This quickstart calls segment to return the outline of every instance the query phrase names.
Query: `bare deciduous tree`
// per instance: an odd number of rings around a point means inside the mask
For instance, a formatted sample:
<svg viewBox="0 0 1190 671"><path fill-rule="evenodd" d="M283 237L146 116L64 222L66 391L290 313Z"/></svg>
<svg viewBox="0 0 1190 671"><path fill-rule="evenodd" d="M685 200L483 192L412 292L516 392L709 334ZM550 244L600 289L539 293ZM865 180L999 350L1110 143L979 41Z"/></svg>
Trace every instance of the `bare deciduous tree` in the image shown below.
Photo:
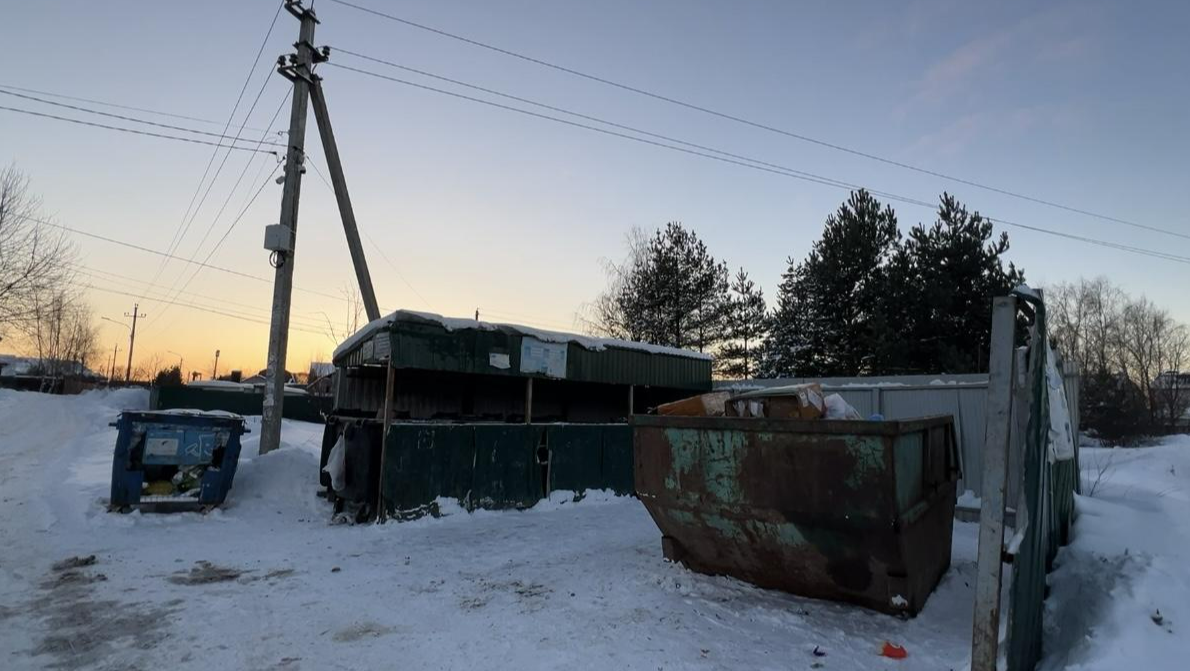
<svg viewBox="0 0 1190 671"><path fill-rule="evenodd" d="M340 291L346 301L346 316L341 327L337 327L328 314L324 312L320 312L326 323L325 336L336 346L356 332L363 326L362 322L364 311L364 307L362 297L357 287L346 285Z"/></svg>
<svg viewBox="0 0 1190 671"><path fill-rule="evenodd" d="M608 280L608 287L594 300L581 306L578 321L582 330L592 335L627 340L640 340L644 334L635 332L633 326L637 321L627 314L620 298L628 290L629 278L645 263L649 242L649 235L639 227L633 227L625 237L625 242L628 252L623 261L617 263L609 259L603 259L602 264Z"/></svg>
<svg viewBox="0 0 1190 671"><path fill-rule="evenodd" d="M52 379L84 375L88 372L87 364L100 356L98 349L98 331L92 311L80 294L66 289L50 292L45 290L34 296L30 315L18 323L28 353L37 359L36 369L43 379L43 386L47 386Z"/></svg>
<svg viewBox="0 0 1190 671"><path fill-rule="evenodd" d="M29 192L28 178L12 165L0 171L0 334L13 329L22 330L37 317L39 307L51 303L53 295L63 291L72 278L71 265L76 251L62 232L40 222L40 199Z"/></svg>

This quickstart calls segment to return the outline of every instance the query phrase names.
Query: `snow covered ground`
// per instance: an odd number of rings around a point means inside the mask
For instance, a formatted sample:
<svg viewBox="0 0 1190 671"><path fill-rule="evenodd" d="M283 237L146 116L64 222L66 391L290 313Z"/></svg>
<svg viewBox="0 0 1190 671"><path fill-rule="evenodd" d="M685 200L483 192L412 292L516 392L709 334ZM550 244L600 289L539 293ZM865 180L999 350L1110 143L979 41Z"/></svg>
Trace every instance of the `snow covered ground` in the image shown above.
<svg viewBox="0 0 1190 671"><path fill-rule="evenodd" d="M1169 437L1158 447L1131 449L1081 448L1080 457L1085 495L1078 498L1073 542L1061 550L1049 580L1051 594L1047 602L1046 655L1040 670L1177 670L1190 668L1190 435Z"/></svg>
<svg viewBox="0 0 1190 671"><path fill-rule="evenodd" d="M196 669L531 668L620 669L961 669L969 656L976 525L956 523L953 567L917 619L903 620L857 608L764 591L730 579L697 575L662 560L658 532L638 501L595 496L578 504L546 502L527 512L487 512L379 526L329 526L329 506L315 495L320 426L287 421L282 450L258 457L255 419L227 506L208 514L122 515L105 512L115 431L106 425L122 407L144 407L146 394L133 390L65 397L0 391L0 653L0 668ZM1123 669L1117 660L1156 659L1186 639L1179 630L1190 614L1186 577L1188 527L1185 480L1190 471L1190 438L1185 446L1124 451L1112 478L1093 499L1081 499L1083 537L1061 555L1051 613L1072 624L1049 631L1050 669L1095 660L1084 668ZM910 656L901 662L877 656L885 639L905 646ZM1158 606L1175 635L1148 618ZM76 567L68 560L92 555L95 563ZM1117 638L1141 649L1117 650ZM1127 668L1185 668L1136 664Z"/></svg>

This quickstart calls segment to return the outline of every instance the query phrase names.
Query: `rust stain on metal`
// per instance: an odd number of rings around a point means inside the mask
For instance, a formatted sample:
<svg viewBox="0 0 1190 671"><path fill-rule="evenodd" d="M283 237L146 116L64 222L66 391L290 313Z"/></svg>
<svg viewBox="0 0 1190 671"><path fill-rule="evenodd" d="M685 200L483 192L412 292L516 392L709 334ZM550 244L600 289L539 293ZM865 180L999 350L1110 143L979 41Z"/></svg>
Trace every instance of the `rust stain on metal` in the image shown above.
<svg viewBox="0 0 1190 671"><path fill-rule="evenodd" d="M812 420L766 420L725 418L640 417L634 419L636 489L663 536L666 556L702 573L730 575L757 584L806 596L851 602L886 612L917 613L949 565L957 461L949 418L900 422L843 422ZM919 449L918 460L895 453L898 436L919 432L920 440L901 441L900 451ZM913 506L901 506L907 495L900 490L913 491Z"/></svg>

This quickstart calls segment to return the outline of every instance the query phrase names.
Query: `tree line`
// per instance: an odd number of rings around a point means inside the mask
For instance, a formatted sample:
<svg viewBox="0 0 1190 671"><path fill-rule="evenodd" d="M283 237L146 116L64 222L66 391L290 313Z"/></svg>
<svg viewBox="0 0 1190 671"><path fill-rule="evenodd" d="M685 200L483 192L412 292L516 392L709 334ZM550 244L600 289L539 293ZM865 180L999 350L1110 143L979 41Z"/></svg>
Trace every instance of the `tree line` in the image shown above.
<svg viewBox="0 0 1190 671"><path fill-rule="evenodd" d="M78 252L63 232L41 223L40 200L29 189L29 179L12 165L0 171L0 340L14 342L18 348L36 359L33 373L48 379L85 374L88 365L102 357L98 350L98 329L90 307L74 281Z"/></svg>
<svg viewBox="0 0 1190 671"><path fill-rule="evenodd" d="M1141 436L1185 429L1186 413L1190 408L1190 372L1182 372L1190 362L1190 329L1144 297L1131 297L1104 277L1054 285L1046 293L1049 333L1069 359L1075 363L1081 375L1080 394L1081 423L1111 443L1135 443Z"/></svg>
<svg viewBox="0 0 1190 671"><path fill-rule="evenodd" d="M1024 281L1024 273L1003 258L1010 247L1007 234L995 235L990 221L946 193L941 195L934 223L916 225L902 236L894 209L865 190L855 191L826 220L822 234L803 259L789 258L772 307L742 267L732 275L727 264L715 258L696 234L674 221L648 235L637 228L628 237L628 256L620 263L607 263L608 286L586 309L587 328L598 334L714 353L717 375L730 378L986 372L992 296L1003 295Z"/></svg>

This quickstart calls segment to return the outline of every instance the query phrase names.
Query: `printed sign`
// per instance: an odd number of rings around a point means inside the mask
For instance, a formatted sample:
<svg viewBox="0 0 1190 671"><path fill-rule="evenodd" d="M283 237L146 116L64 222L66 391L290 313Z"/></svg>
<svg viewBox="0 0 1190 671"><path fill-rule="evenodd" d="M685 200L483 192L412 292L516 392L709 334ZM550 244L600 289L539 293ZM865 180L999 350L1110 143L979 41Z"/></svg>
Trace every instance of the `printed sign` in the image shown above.
<svg viewBox="0 0 1190 671"><path fill-rule="evenodd" d="M506 370L511 367L510 360L510 355L507 353L499 353L493 352L489 354L489 360L490 366L499 369Z"/></svg>
<svg viewBox="0 0 1190 671"><path fill-rule="evenodd" d="M541 341L525 335L522 339L521 348L520 371L524 373L532 373L543 374L549 377L562 379L566 378L567 352L567 345L563 343L550 343Z"/></svg>

